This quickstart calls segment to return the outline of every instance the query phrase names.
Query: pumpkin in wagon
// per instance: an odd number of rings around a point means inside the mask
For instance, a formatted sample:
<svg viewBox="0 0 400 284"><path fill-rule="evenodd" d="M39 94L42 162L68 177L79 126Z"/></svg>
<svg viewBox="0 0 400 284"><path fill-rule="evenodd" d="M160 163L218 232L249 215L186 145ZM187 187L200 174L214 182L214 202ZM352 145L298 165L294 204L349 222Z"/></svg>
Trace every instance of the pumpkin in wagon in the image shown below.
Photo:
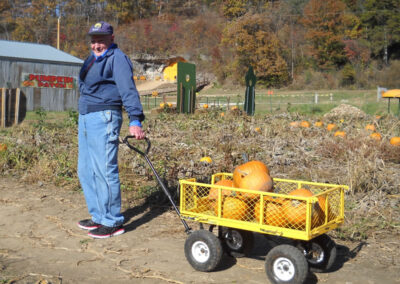
<svg viewBox="0 0 400 284"><path fill-rule="evenodd" d="M287 199L284 203L284 207L283 211L286 218L288 222L293 228L297 229L301 229L305 227L307 215L307 205L306 201L295 199ZM314 206L312 212L312 224L318 225L322 223L324 219L324 213L321 208L321 204L317 203L317 206ZM300 188L290 192L288 195L293 196L306 197L310 197L314 195L309 189Z"/></svg>
<svg viewBox="0 0 400 284"><path fill-rule="evenodd" d="M269 170L267 166L261 161L254 160L243 164L236 167L233 174L233 181L234 187L245 189L268 192L272 192L273 185L273 181L269 174ZM244 197L249 198L255 197L254 194L245 193L237 192Z"/></svg>
<svg viewBox="0 0 400 284"><path fill-rule="evenodd" d="M287 221L284 214L283 213L282 208L283 210L283 200L278 198L274 198L269 196L264 196L263 201L264 199L264 204L263 219L262 223L265 224L274 226L283 227L286 225ZM254 217L257 222L260 222L260 203L258 200L254 207Z"/></svg>
<svg viewBox="0 0 400 284"><path fill-rule="evenodd" d="M241 199L236 197L225 197L227 198L223 198L221 206L221 217L229 219L238 220L243 220L245 219L248 207L247 203ZM214 212L217 217L218 214L218 208L217 204L214 208Z"/></svg>
<svg viewBox="0 0 400 284"><path fill-rule="evenodd" d="M219 181L214 184L216 186L220 186L233 187L233 182L232 180L224 179ZM208 199L214 200L218 198L218 187L212 187L210 190L208 197ZM224 197L231 195L232 191L230 190L223 189L221 193L223 198Z"/></svg>

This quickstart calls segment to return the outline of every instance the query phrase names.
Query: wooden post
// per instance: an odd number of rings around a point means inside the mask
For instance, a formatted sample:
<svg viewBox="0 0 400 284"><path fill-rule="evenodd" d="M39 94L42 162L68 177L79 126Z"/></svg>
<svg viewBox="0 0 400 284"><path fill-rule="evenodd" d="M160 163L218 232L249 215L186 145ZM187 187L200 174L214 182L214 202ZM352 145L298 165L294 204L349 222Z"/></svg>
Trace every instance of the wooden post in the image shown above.
<svg viewBox="0 0 400 284"><path fill-rule="evenodd" d="M18 87L16 90L15 110L15 114L14 123L15 125L18 124L19 120L19 116L20 102L20 90Z"/></svg>
<svg viewBox="0 0 400 284"><path fill-rule="evenodd" d="M3 129L6 125L6 113L5 115L6 108L6 89L4 88L2 88L1 98L1 102L0 123L1 127L3 127Z"/></svg>
<svg viewBox="0 0 400 284"><path fill-rule="evenodd" d="M7 102L6 111L6 126L8 123L8 126L12 124L12 115L11 117L12 111L12 89L6 89L6 98L8 98Z"/></svg>

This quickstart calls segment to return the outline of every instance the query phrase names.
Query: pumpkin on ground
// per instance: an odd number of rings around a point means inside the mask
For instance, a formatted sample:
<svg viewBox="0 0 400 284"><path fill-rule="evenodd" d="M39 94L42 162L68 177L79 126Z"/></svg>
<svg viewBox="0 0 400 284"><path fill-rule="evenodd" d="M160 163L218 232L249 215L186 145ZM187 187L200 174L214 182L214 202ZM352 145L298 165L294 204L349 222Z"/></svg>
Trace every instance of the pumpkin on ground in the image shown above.
<svg viewBox="0 0 400 284"><path fill-rule="evenodd" d="M371 134L370 133L370 138L374 139L375 140L380 141L382 138L381 134L376 132L375 132Z"/></svg>
<svg viewBox="0 0 400 284"><path fill-rule="evenodd" d="M334 135L336 137L340 137L345 138L346 136L346 132L344 131L336 131Z"/></svg>
<svg viewBox="0 0 400 284"><path fill-rule="evenodd" d="M204 104L203 107L204 109L208 109L208 104Z"/></svg>
<svg viewBox="0 0 400 284"><path fill-rule="evenodd" d="M243 189L247 189L268 192L272 192L273 185L273 181L269 174L269 169L265 164L260 161L254 160L243 164L236 167L233 174L233 182L235 187ZM253 194L244 193L240 193L245 197L251 198Z"/></svg>
<svg viewBox="0 0 400 284"><path fill-rule="evenodd" d="M324 123L321 121L317 121L317 123L316 121L314 125L317 127L323 127Z"/></svg>
<svg viewBox="0 0 400 284"><path fill-rule="evenodd" d="M390 140L390 144L396 146L400 146L400 137L392 137Z"/></svg>
<svg viewBox="0 0 400 284"><path fill-rule="evenodd" d="M300 124L301 127L308 128L311 126L309 122L307 121L301 121Z"/></svg>
<svg viewBox="0 0 400 284"><path fill-rule="evenodd" d="M306 201L294 199L287 199L284 203L284 209L283 211L287 221L290 226L295 229L302 229L305 227L307 215L306 213L307 211ZM317 206L314 206L312 212L312 225L319 225L323 222L324 218L324 213L321 208L321 205L317 203ZM313 193L307 189L301 188L294 190L289 193L290 196L309 197L313 196ZM325 202L324 205L325 208Z"/></svg>
<svg viewBox="0 0 400 284"><path fill-rule="evenodd" d="M255 129L254 127L254 131L258 133L261 133L261 128L260 127L256 127Z"/></svg>
<svg viewBox="0 0 400 284"><path fill-rule="evenodd" d="M368 124L365 126L365 130L374 131L376 130L375 126L372 124Z"/></svg>
<svg viewBox="0 0 400 284"><path fill-rule="evenodd" d="M207 156L208 157L202 157L200 160L200 162L211 163L212 163L212 159L211 158Z"/></svg>
<svg viewBox="0 0 400 284"><path fill-rule="evenodd" d="M214 184L216 186L220 186L233 187L233 182L234 181L225 179L219 181ZM208 197L208 199L214 200L218 198L218 187L212 187L210 190ZM223 189L221 193L222 194L222 198L227 196L231 195L232 191L230 190Z"/></svg>
<svg viewBox="0 0 400 284"><path fill-rule="evenodd" d="M332 131L336 129L337 129L337 125L333 123L329 123L331 124L328 124L326 128L328 131Z"/></svg>
<svg viewBox="0 0 400 284"><path fill-rule="evenodd" d="M0 152L6 151L7 149L7 145L3 143L0 143Z"/></svg>
<svg viewBox="0 0 400 284"><path fill-rule="evenodd" d="M292 123L291 121L289 125L292 127L298 127L299 126L299 122L297 121L293 121Z"/></svg>

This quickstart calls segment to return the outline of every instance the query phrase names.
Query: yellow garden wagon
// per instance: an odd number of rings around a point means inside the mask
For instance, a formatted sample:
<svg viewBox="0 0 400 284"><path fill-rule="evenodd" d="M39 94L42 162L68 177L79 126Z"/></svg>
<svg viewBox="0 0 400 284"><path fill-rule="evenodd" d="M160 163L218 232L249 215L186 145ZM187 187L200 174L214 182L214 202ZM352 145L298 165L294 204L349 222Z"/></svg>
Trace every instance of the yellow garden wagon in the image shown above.
<svg viewBox="0 0 400 284"><path fill-rule="evenodd" d="M349 188L344 185L331 184L274 178L274 192L265 192L229 187L217 184L218 180L232 180L232 173L218 173L211 176L211 184L197 182L193 179L180 180L180 213L182 218L199 222L200 230L194 231L189 235L185 243L185 254L188 261L197 271L213 271L220 263L224 251L234 256L243 256L249 254L253 246L254 238L253 232L260 233L273 240L277 244L266 254L265 265L266 274L272 283L304 283L309 269L316 272L329 270L335 262L336 254L336 244L326 233L338 227L344 220L344 191ZM305 189L312 192L313 196L301 197L288 194L296 189ZM204 224L209 224L209 230L204 229ZM218 228L217 234L213 233L214 228Z"/></svg>

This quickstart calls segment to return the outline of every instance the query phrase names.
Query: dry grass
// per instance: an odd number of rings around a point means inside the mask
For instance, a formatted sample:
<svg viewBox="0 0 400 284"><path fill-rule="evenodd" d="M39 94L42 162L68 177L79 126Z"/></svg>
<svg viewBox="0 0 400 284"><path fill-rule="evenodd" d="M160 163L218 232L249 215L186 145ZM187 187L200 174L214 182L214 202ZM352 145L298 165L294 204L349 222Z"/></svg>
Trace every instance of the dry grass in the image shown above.
<svg viewBox="0 0 400 284"><path fill-rule="evenodd" d="M273 177L296 179L349 185L350 189L346 197L346 221L343 227L335 232L339 237L358 239L369 237L375 232L400 233L400 148L389 144L390 137L399 135L400 123L398 117L386 116L379 120L369 116L362 118L348 116L344 119L339 117L322 118L326 124L333 122L348 134L346 138L339 138L322 128L313 127L307 128L289 127L290 121L307 120L313 125L317 118L305 117L295 114L282 114L251 117L244 116L240 111L230 111L221 118L219 110L207 110L190 116L164 112L148 116L145 126L147 134L153 145L149 154L150 159L167 186L174 192L180 179L193 177L202 182L209 182L212 174L218 172L232 172L235 166L243 162L242 156L243 152L251 159L261 160L267 164ZM0 171L3 175L10 174L20 176L28 183L51 182L68 189L80 189L76 173L77 145L76 126L66 125L44 124L40 129L32 123L25 123L17 127L1 130L0 143L8 144L8 150L0 153ZM154 193L158 185L145 160L125 145L120 145L120 171L123 188L131 199L142 198ZM369 138L369 133L363 127L368 123L374 123L384 139L376 141ZM210 156L213 161L210 165L199 161L203 156ZM144 148L144 142L132 141L135 146ZM128 133L125 124L122 133ZM260 128L261 132L255 131L256 126Z"/></svg>

